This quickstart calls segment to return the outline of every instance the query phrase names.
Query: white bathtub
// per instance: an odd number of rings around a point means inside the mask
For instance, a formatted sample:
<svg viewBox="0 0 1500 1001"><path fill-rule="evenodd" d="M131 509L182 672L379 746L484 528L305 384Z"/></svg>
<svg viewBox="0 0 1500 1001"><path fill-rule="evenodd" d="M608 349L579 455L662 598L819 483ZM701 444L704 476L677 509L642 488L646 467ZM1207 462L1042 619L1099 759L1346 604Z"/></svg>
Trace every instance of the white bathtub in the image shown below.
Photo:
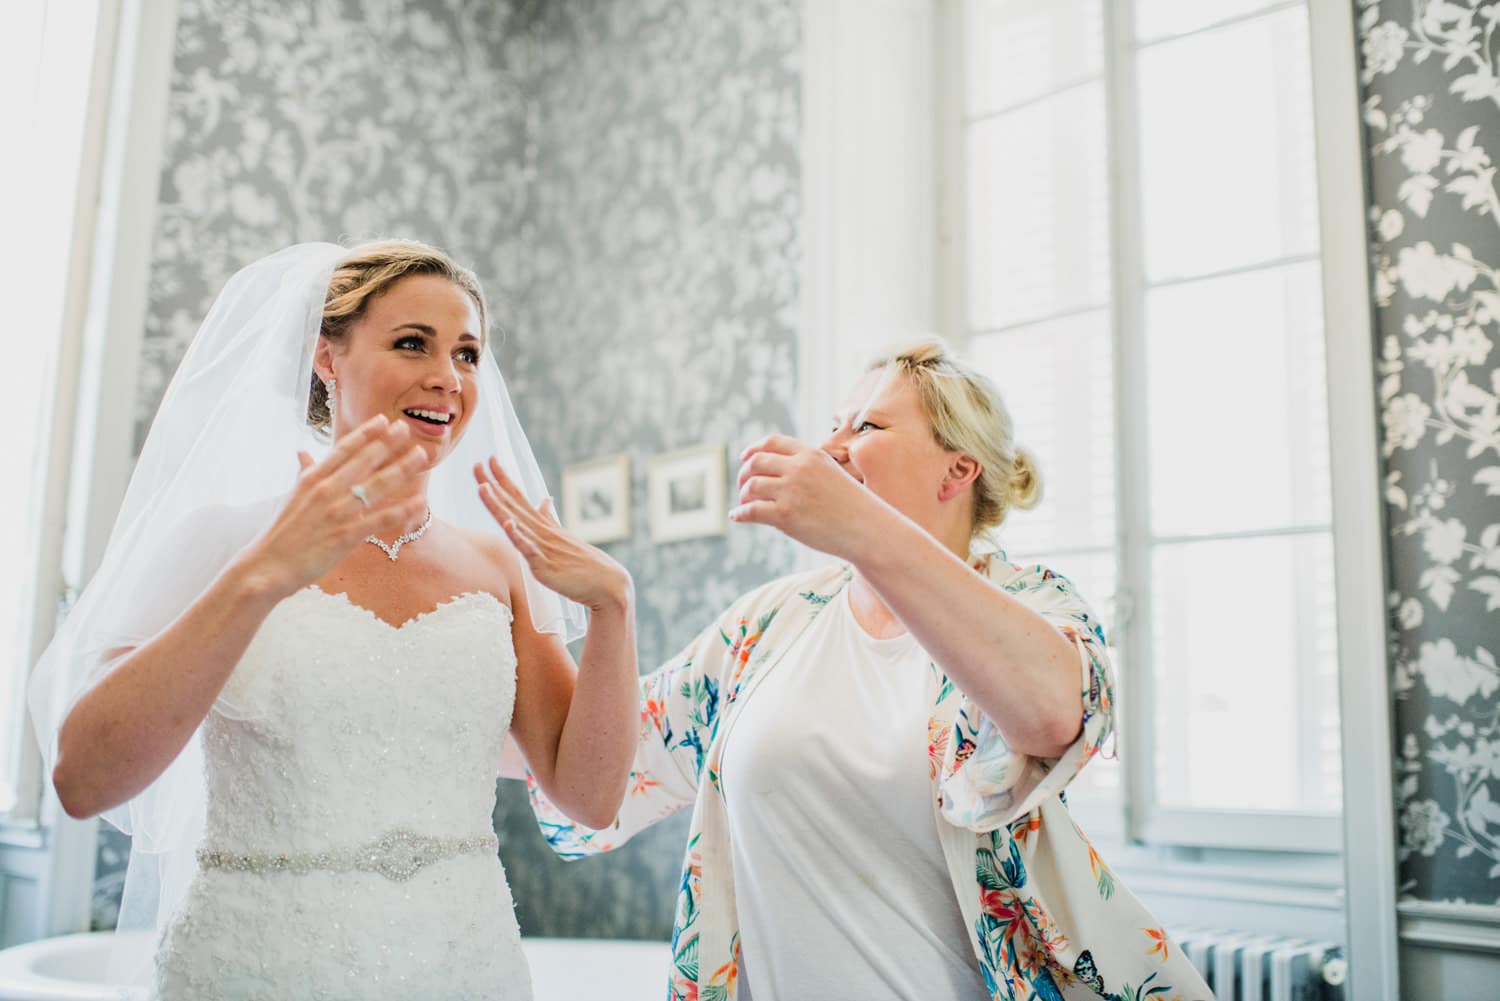
<svg viewBox="0 0 1500 1001"><path fill-rule="evenodd" d="M536 1001L657 1001L664 996L669 965L669 946L664 942L530 938L522 940L532 971ZM63 936L0 950L0 1001L117 1001L123 995L118 985L109 984L106 972L113 937L112 932ZM154 932L125 933L150 938Z"/></svg>

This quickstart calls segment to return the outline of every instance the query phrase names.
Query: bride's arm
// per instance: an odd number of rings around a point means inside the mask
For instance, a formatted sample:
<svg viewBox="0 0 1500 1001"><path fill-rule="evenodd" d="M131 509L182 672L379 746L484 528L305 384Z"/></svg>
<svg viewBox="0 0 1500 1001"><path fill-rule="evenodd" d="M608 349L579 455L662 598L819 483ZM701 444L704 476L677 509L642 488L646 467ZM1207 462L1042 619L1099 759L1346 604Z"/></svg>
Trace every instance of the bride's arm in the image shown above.
<svg viewBox="0 0 1500 1001"><path fill-rule="evenodd" d="M513 588L514 634L518 660L517 695L511 730L529 768L549 798L575 821L595 828L607 826L616 816L624 797L639 726L639 699L633 593L628 574L590 605L590 623L577 669L559 637L534 630L523 586Z"/></svg>
<svg viewBox="0 0 1500 1001"><path fill-rule="evenodd" d="M119 662L75 703L60 727L53 783L65 812L77 818L92 816L127 801L146 789L175 759L203 721L262 622L280 600L313 581L339 562L364 535L408 524L423 511L425 500L380 503L427 461L421 447L401 451L410 435L403 425L392 428L380 417L345 436L325 461L314 467L304 454L304 475L269 531L241 553L183 613L156 637L136 648L111 651L108 659ZM362 482L372 503L366 508L353 498L350 487Z"/></svg>
<svg viewBox="0 0 1500 1001"><path fill-rule="evenodd" d="M637 671L633 584L628 573L607 555L561 529L551 516L548 501L534 510L494 462L489 470L475 467L482 500L505 529L511 546L496 538L485 544L507 579L514 617L513 634L518 661L516 703L510 728L530 770L548 797L575 821L597 828L613 822L623 800L639 727L639 680ZM540 584L589 608L590 624L577 668L559 636L536 631L532 620L521 562L523 557Z"/></svg>
<svg viewBox="0 0 1500 1001"><path fill-rule="evenodd" d="M133 798L151 784L178 755L205 716L266 615L284 595L249 560L238 560L216 579L194 604L156 638L138 648L112 651L112 660L124 660L75 703L58 732L58 758L53 771L53 783L65 812L76 818L90 817Z"/></svg>

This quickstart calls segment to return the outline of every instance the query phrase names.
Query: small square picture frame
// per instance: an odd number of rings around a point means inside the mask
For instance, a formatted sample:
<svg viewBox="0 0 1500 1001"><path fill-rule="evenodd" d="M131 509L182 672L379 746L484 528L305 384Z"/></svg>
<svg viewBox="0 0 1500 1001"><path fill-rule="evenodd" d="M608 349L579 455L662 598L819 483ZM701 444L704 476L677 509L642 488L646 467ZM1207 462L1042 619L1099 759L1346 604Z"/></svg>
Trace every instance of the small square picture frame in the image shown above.
<svg viewBox="0 0 1500 1001"><path fill-rule="evenodd" d="M722 441L655 455L650 459L648 479L648 504L651 539L655 542L668 542L724 534L726 527L725 445Z"/></svg>
<svg viewBox="0 0 1500 1001"><path fill-rule="evenodd" d="M628 537L630 529L630 476L628 455L621 453L565 466L562 476L562 515L564 526L585 542L597 544L622 540Z"/></svg>

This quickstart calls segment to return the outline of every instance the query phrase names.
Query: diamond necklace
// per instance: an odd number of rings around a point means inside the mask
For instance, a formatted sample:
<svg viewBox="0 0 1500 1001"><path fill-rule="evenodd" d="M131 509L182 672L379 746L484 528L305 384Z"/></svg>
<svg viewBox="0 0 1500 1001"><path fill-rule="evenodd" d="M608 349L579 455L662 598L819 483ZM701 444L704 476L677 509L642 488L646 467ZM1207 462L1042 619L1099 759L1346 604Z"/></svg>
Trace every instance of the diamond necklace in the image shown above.
<svg viewBox="0 0 1500 1001"><path fill-rule="evenodd" d="M432 513L429 507L424 521L419 528L399 536L390 546L374 535L367 536L365 541L379 547L393 563L397 560L399 552L404 545L414 542L421 538L430 526L432 519Z"/></svg>

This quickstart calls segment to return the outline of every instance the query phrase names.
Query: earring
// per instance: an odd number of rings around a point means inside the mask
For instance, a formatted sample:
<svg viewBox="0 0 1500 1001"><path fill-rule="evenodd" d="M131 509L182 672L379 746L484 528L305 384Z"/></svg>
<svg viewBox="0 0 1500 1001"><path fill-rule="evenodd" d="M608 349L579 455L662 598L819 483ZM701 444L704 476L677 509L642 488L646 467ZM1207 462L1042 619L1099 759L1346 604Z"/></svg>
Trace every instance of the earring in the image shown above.
<svg viewBox="0 0 1500 1001"><path fill-rule="evenodd" d="M325 382L326 398L327 407L331 423L336 417L336 403L335 399L336 379L330 379Z"/></svg>

